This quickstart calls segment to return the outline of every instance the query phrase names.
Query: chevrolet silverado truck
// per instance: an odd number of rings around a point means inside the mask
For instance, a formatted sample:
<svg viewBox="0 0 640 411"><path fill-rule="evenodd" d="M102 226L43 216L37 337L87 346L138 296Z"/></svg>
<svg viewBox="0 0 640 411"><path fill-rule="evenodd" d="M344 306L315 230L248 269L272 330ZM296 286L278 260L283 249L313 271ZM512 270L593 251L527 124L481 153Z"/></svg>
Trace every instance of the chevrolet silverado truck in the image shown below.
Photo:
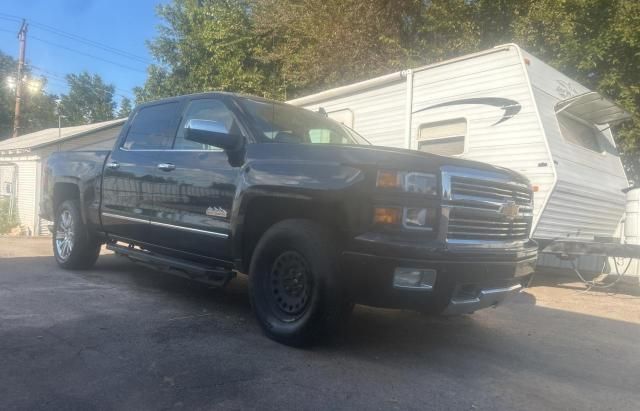
<svg viewBox="0 0 640 411"><path fill-rule="evenodd" d="M355 303L436 313L460 314L495 305L527 284L537 257L537 244L529 238L532 221L532 191L526 178L515 172L486 164L407 150L372 146L354 131L317 113L261 98L223 93L207 93L166 99L139 105L129 117L111 151L55 153L48 158L43 173L41 216L53 221L53 250L57 263L65 269L86 269L96 262L102 246L132 260L221 287L238 273L248 274L250 300L259 324L268 336L287 345L305 345L335 330Z"/></svg>

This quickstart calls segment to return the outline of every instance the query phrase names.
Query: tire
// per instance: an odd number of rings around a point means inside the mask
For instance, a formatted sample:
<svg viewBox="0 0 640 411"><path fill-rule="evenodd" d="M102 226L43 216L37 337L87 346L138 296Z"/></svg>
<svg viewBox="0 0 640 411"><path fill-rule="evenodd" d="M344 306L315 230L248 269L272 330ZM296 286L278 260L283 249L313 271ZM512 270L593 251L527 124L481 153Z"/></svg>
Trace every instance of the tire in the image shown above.
<svg viewBox="0 0 640 411"><path fill-rule="evenodd" d="M249 285L251 304L258 321L265 334L274 340L287 345L300 347L310 345L338 330L353 306L345 297L345 290L340 281L337 266L338 254L329 232L319 225L307 220L285 220L274 225L266 231L257 244L251 260L249 272Z"/></svg>
<svg viewBox="0 0 640 411"><path fill-rule="evenodd" d="M66 200L57 209L54 221L54 229L52 242L54 255L59 266L66 269L86 269L92 267L95 263L99 255L101 243L90 237L87 228L82 219L78 200Z"/></svg>

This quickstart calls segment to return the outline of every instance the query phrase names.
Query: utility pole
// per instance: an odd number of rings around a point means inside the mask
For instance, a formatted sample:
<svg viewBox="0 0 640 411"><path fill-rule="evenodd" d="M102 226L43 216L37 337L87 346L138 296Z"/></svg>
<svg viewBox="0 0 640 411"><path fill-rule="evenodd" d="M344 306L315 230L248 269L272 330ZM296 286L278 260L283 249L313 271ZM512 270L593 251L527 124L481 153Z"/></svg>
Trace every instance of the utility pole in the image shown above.
<svg viewBox="0 0 640 411"><path fill-rule="evenodd" d="M26 41L28 26L25 19L23 19L21 27L18 33L18 38L20 44L18 66L18 73L16 83L16 89L15 110L13 132L12 137L17 137L19 133L20 123L22 88L25 59Z"/></svg>

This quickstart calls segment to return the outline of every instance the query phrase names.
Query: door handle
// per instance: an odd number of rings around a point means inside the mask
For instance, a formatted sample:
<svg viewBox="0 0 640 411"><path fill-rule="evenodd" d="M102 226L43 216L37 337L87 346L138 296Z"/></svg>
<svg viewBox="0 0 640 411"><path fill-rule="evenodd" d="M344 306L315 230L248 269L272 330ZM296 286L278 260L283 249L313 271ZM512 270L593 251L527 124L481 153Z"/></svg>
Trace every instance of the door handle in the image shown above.
<svg viewBox="0 0 640 411"><path fill-rule="evenodd" d="M119 168L119 163L115 161L111 161L106 164L107 169L108 168L111 169L115 169Z"/></svg>
<svg viewBox="0 0 640 411"><path fill-rule="evenodd" d="M175 169L175 165L170 163L161 163L157 165L157 168L163 171L171 171Z"/></svg>

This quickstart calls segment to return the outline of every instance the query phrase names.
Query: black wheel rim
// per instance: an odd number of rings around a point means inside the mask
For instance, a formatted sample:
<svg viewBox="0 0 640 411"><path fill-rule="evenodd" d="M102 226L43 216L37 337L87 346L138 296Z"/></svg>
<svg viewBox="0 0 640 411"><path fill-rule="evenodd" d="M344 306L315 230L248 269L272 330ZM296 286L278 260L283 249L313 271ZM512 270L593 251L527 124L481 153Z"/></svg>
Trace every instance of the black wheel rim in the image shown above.
<svg viewBox="0 0 640 411"><path fill-rule="evenodd" d="M273 262L268 279L268 283L267 290L272 307L278 312L283 319L294 320L300 317L306 310L310 303L313 284L312 283L312 277L305 259L300 253L293 251L286 251L278 256Z"/></svg>

